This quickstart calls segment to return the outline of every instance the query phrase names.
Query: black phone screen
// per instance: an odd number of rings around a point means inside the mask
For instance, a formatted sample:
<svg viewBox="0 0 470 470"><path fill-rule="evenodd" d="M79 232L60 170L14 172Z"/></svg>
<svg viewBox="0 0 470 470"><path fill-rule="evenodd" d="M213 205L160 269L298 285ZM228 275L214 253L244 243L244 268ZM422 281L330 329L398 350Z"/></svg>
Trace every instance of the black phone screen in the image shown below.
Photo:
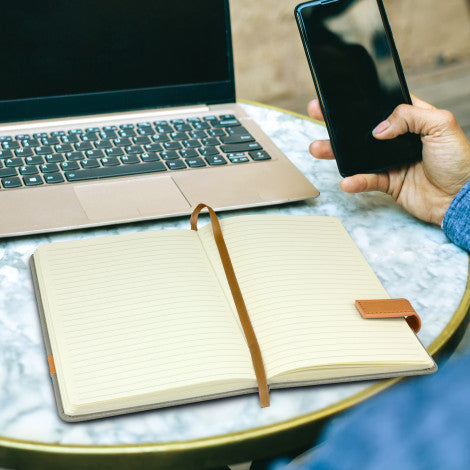
<svg viewBox="0 0 470 470"><path fill-rule="evenodd" d="M389 141L378 141L372 135L372 130L392 113L396 106L411 101L383 7L377 0L335 0L326 2L317 1L305 3L296 7L296 16L329 131L339 170L343 176L378 171L421 159L421 144L419 136L408 134Z"/></svg>

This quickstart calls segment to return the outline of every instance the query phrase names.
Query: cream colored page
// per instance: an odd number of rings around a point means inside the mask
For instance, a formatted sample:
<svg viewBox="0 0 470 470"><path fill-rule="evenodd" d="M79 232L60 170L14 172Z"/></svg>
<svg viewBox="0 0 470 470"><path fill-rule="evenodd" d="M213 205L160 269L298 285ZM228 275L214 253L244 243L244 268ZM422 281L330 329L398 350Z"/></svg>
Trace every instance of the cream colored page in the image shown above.
<svg viewBox="0 0 470 470"><path fill-rule="evenodd" d="M429 357L403 319L380 320L363 320L354 306L355 299L378 299L390 298L339 221L331 217L313 217L266 215L226 218L222 222L222 230L253 325L260 344L268 376L272 379L277 375L288 371L315 366L376 362L417 361L432 364ZM231 296L209 225L198 232L228 296Z"/></svg>
<svg viewBox="0 0 470 470"><path fill-rule="evenodd" d="M190 231L168 230L53 244L41 246L35 256L38 269L41 292L44 296L45 312L61 388L71 403L80 404L142 394L217 380L226 381L242 378L255 383L249 354L229 306L209 263L196 233Z"/></svg>

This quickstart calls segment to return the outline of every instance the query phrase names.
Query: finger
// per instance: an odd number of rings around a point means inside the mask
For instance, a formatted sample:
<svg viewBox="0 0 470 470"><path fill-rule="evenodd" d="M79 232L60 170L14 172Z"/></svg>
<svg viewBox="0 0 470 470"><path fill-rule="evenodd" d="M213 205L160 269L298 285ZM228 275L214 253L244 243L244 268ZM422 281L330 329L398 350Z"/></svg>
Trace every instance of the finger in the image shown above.
<svg viewBox="0 0 470 470"><path fill-rule="evenodd" d="M320 104L318 99L316 99L309 102L308 107L308 115L314 119L321 121L324 121L324 119Z"/></svg>
<svg viewBox="0 0 470 470"><path fill-rule="evenodd" d="M376 191L380 191L385 193L389 193L390 179L388 173L380 173L376 174L361 174L348 177L342 180L340 184L342 190L348 193L356 193Z"/></svg>
<svg viewBox="0 0 470 470"><path fill-rule="evenodd" d="M374 138L382 140L391 139L409 132L424 136L439 133L458 126L454 116L448 111L433 109L424 109L419 107L408 105L401 105L397 107L389 118L378 125L373 132Z"/></svg>
<svg viewBox="0 0 470 470"><path fill-rule="evenodd" d="M329 140L317 140L310 144L309 150L312 156L319 159L334 159L334 155L333 150L331 144Z"/></svg>
<svg viewBox="0 0 470 470"><path fill-rule="evenodd" d="M413 105L424 109L436 109L434 106L422 100L415 96L416 95L411 94Z"/></svg>

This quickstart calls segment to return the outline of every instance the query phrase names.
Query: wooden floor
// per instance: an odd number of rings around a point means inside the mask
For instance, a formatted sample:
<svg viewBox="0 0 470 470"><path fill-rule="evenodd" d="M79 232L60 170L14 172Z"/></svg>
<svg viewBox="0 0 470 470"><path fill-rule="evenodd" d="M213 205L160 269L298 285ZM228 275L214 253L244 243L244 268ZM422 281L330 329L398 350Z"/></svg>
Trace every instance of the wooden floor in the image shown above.
<svg viewBox="0 0 470 470"><path fill-rule="evenodd" d="M469 138L470 138L470 62L462 64L453 65L430 71L422 71L414 74L408 73L407 78L408 84L411 92L420 98L431 103L437 107L449 110L453 112Z"/></svg>

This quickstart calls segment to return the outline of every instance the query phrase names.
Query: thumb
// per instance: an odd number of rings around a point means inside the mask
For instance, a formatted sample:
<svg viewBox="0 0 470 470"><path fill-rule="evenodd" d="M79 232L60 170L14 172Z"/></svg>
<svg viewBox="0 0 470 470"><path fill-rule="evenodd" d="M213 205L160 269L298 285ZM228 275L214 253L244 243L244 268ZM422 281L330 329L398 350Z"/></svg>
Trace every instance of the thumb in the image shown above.
<svg viewBox="0 0 470 470"><path fill-rule="evenodd" d="M383 140L391 139L409 132L423 136L440 133L441 135L456 125L455 117L449 111L433 109L426 109L410 105L403 104L397 107L387 120L382 122L374 129L373 134L376 139Z"/></svg>

